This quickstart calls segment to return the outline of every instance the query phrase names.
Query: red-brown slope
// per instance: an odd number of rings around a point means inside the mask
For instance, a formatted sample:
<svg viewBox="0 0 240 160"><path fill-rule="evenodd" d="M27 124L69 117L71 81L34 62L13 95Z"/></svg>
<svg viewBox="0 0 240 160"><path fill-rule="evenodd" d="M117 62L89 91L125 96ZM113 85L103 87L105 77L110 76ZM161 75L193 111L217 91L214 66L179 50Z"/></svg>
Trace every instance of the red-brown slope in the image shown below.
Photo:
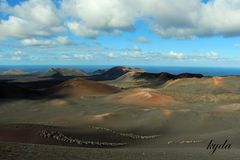
<svg viewBox="0 0 240 160"><path fill-rule="evenodd" d="M58 85L51 90L51 93L52 91L54 95L71 96L102 96L118 92L118 89L115 87L110 86L96 82L87 80L80 78L73 78L75 79L71 79L64 82L59 85Z"/></svg>
<svg viewBox="0 0 240 160"><path fill-rule="evenodd" d="M151 105L156 106L160 106L173 105L180 104L180 102L176 100L172 97L170 96L162 95L155 90L154 89L144 88L136 88L138 89L133 89L123 92L116 94L112 96L112 101L117 103L126 104L138 105L142 106L147 106Z"/></svg>

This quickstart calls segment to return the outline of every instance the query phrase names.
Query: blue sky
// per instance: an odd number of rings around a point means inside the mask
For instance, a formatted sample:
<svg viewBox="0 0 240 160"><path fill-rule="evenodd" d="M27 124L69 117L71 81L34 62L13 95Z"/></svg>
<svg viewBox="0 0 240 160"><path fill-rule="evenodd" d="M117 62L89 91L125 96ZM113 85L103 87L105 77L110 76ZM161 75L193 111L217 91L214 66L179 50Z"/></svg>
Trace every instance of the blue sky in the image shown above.
<svg viewBox="0 0 240 160"><path fill-rule="evenodd" d="M189 66L240 67L240 57L239 53L240 49L240 1L218 0L206 1L194 0L190 1L186 0L181 0L177 1L153 0L146 1L142 0L104 0L100 1L96 0L53 0L0 0L0 64L3 65L148 65L171 66Z"/></svg>

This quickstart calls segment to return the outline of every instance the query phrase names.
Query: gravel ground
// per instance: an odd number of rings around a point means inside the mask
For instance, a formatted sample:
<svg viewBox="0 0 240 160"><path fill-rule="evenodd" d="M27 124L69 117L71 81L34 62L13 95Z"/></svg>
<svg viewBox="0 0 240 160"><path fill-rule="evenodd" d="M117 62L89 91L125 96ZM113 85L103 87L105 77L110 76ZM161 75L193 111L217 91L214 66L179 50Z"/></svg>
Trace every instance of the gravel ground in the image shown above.
<svg viewBox="0 0 240 160"><path fill-rule="evenodd" d="M108 149L87 148L67 147L48 145L25 144L21 143L10 143L0 142L0 159L3 160L56 160L118 160L228 160L239 160L240 156L240 152L239 149L233 149L226 151L219 151L213 155L210 155L206 149L202 148L145 148L130 148Z"/></svg>

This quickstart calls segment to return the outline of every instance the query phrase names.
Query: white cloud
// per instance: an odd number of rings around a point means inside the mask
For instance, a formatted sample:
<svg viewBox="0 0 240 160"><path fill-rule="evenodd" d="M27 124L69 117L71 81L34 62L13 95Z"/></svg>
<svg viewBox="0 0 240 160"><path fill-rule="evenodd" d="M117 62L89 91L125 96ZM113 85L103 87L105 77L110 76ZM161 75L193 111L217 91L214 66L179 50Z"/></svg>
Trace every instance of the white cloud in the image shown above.
<svg viewBox="0 0 240 160"><path fill-rule="evenodd" d="M61 55L60 58L63 59L67 59L65 60L70 59L68 60L72 59L72 56L68 55Z"/></svg>
<svg viewBox="0 0 240 160"><path fill-rule="evenodd" d="M74 44L74 42L70 40L67 36L60 36L56 38L55 43L57 44L66 45L70 45Z"/></svg>
<svg viewBox="0 0 240 160"><path fill-rule="evenodd" d="M106 55L106 58L120 60L135 60L137 59L141 61L150 61L148 62L159 60L165 60L184 61L195 61L199 60L204 61L214 61L225 60L226 58L219 56L221 55L216 52L212 51L206 52L208 53L194 54L188 54L174 51L170 51L165 53L157 52L145 52L141 50L129 50L129 47L118 52L112 52Z"/></svg>
<svg viewBox="0 0 240 160"><path fill-rule="evenodd" d="M34 39L25 39L21 40L21 42L23 45L30 46L45 46L54 45L54 42L53 42L49 40L39 40L32 38Z"/></svg>
<svg viewBox="0 0 240 160"><path fill-rule="evenodd" d="M60 56L61 59L70 60L76 60L76 59L84 61L85 59L87 61L93 59L93 56L89 54L64 54Z"/></svg>
<svg viewBox="0 0 240 160"><path fill-rule="evenodd" d="M175 0L164 1L166 0L133 0L129 1L125 0L105 0L101 1L93 0L63 0L62 6L65 13L81 21L80 26L89 31L95 31L95 36L103 32L111 32L116 29L122 31L131 29L138 18L146 21L156 33L162 37L189 38L193 37L210 36L220 35L225 36L233 36L240 35L240 4L239 6L240 1L236 0L212 0L205 4L200 1L202 0L179 0L177 4ZM83 33L78 35L84 35Z"/></svg>
<svg viewBox="0 0 240 160"><path fill-rule="evenodd" d="M143 52L140 47L139 47L135 45L124 49L118 50L120 51L114 52L114 51L106 55L108 57L106 58L113 59L119 59L117 60L124 59L128 59L135 60L133 59L144 60L151 59L153 55L150 53Z"/></svg>
<svg viewBox="0 0 240 160"><path fill-rule="evenodd" d="M206 58L216 59L220 57L219 56L218 53L214 52L215 51L211 51L206 54Z"/></svg>
<svg viewBox="0 0 240 160"><path fill-rule="evenodd" d="M31 39L25 39L21 40L21 43L26 46L46 46L61 45L66 45L75 44L70 40L69 39L69 38L65 36L60 36L55 39L53 40L41 40L33 38Z"/></svg>
<svg viewBox="0 0 240 160"><path fill-rule="evenodd" d="M97 37L97 36L99 33L99 31L92 29L80 24L81 23L75 22L70 22L68 23L67 24L67 25L70 31L77 35L86 37L93 38Z"/></svg>
<svg viewBox="0 0 240 160"><path fill-rule="evenodd" d="M179 0L177 4L174 0L164 1L150 0L149 7L146 12L154 17L151 23L153 30L158 34L163 37L167 37L186 38L192 37L211 36L219 35L226 36L233 36L240 35L240 21L237 19L240 19L240 0L210 0L207 4L203 4L200 0L191 0L193 1L185 0ZM155 1L155 4L152 2Z"/></svg>
<svg viewBox="0 0 240 160"><path fill-rule="evenodd" d="M110 53L106 56L109 58L113 59L118 58L118 55L117 55L113 53Z"/></svg>
<svg viewBox="0 0 240 160"><path fill-rule="evenodd" d="M170 58L177 59L179 59L180 60L185 58L185 55L183 53L173 52L175 51L170 51L166 56Z"/></svg>
<svg viewBox="0 0 240 160"><path fill-rule="evenodd" d="M21 56L25 55L23 52L18 50L19 51L15 51L12 55L17 56Z"/></svg>
<svg viewBox="0 0 240 160"><path fill-rule="evenodd" d="M74 54L73 57L81 60L89 60L93 58L93 56L88 54Z"/></svg>
<svg viewBox="0 0 240 160"><path fill-rule="evenodd" d="M164 59L181 60L185 60L189 58L189 57L182 53L178 53L178 52L171 51L167 53L153 52L148 52L142 51L139 47L135 46L132 46L132 47L124 49L118 52L112 53L107 54L107 58L114 59L118 59L118 60L122 59L126 59L137 60L135 59L142 60L160 60Z"/></svg>
<svg viewBox="0 0 240 160"><path fill-rule="evenodd" d="M126 31L132 30L136 16L138 15L138 12L134 9L136 4L134 3L137 1L119 0L100 0L102 1L94 0L63 0L62 4L62 8L65 14L70 16L80 21L82 23L73 22L67 25L71 31L79 35L95 36L101 33L115 32L118 30L123 31L128 30Z"/></svg>
<svg viewBox="0 0 240 160"><path fill-rule="evenodd" d="M1 11L10 16L6 19L1 19L0 28L0 40L13 39L30 39L34 37L52 36L65 31L66 27L73 33L80 36L94 38L102 34L106 34L119 33L123 31L133 31L136 20L142 20L146 22L156 34L162 37L187 38L196 37L221 35L222 36L240 36L240 0L211 0L207 3L202 3L201 0L178 0L177 4L175 0L103 0L65 0L59 1L60 5L60 9L50 0L32 0L24 1L15 6L9 6L6 0L1 0L0 7ZM147 42L144 37L140 37L138 42Z"/></svg>
<svg viewBox="0 0 240 160"><path fill-rule="evenodd" d="M144 60L151 58L151 55L145 54L147 53L137 52L125 52L121 55L128 59L144 59L142 60L146 59Z"/></svg>
<svg viewBox="0 0 240 160"><path fill-rule="evenodd" d="M11 54L11 59L15 61L19 61L23 59L26 55L25 53L19 50L15 51Z"/></svg>
<svg viewBox="0 0 240 160"><path fill-rule="evenodd" d="M0 40L11 39L20 39L27 38L35 36L50 36L64 31L64 27L62 26L61 25L61 21L59 12L56 7L51 0L28 0L30 1L25 1L20 3L20 4L13 7L8 6L8 5L5 1L1 1L1 5L0 8L2 8L3 12L4 12L10 15L7 20L1 20L0 29Z"/></svg>
<svg viewBox="0 0 240 160"><path fill-rule="evenodd" d="M132 46L124 49L124 50L134 52L140 52L141 50L141 48L139 46L135 45Z"/></svg>

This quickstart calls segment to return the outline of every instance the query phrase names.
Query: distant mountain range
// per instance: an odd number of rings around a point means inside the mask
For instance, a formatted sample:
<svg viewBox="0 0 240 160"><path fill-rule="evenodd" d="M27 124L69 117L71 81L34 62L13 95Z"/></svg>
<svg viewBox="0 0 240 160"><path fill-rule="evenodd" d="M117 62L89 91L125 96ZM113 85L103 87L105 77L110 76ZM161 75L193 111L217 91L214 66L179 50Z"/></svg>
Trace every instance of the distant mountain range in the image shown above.
<svg viewBox="0 0 240 160"><path fill-rule="evenodd" d="M0 76L3 75L10 75L8 76L15 75L27 75L31 73L17 69L12 69L10 70L0 72Z"/></svg>
<svg viewBox="0 0 240 160"><path fill-rule="evenodd" d="M86 73L78 69L58 68L51 68L45 73L30 73L16 69L7 71L1 72L0 76L0 80L3 82L0 87L1 91L0 97L9 97L19 98L26 97L47 96L87 96L99 96L106 95L118 92L122 89L142 87L146 87L155 88L159 86L164 84L170 80L173 80L187 78L201 78L204 76L200 74L182 73L184 74L175 75L164 72L160 73L150 73L146 72L142 69L138 68L132 68L121 66L117 66L109 69L98 70L92 73Z"/></svg>
<svg viewBox="0 0 240 160"><path fill-rule="evenodd" d="M87 76L87 73L84 72L78 69L74 69L62 68L50 68L47 73L44 73L39 76L46 77L74 77Z"/></svg>
<svg viewBox="0 0 240 160"><path fill-rule="evenodd" d="M55 78L62 77L88 77L88 79L93 80L99 81L114 80L118 78L119 78L127 73L132 73L130 74L137 78L135 79L142 78L150 78L148 79L157 78L168 78L166 79L179 78L202 77L204 76L200 74L182 73L184 74L174 75L165 72L157 73L149 73L140 68L132 68L121 66L118 66L107 69L100 69L95 71L91 73L87 73L78 69L70 68L51 68L46 72L34 72L32 73L17 69L13 69L5 71L0 72L0 75L5 76L17 76L32 75L42 77L51 77Z"/></svg>

